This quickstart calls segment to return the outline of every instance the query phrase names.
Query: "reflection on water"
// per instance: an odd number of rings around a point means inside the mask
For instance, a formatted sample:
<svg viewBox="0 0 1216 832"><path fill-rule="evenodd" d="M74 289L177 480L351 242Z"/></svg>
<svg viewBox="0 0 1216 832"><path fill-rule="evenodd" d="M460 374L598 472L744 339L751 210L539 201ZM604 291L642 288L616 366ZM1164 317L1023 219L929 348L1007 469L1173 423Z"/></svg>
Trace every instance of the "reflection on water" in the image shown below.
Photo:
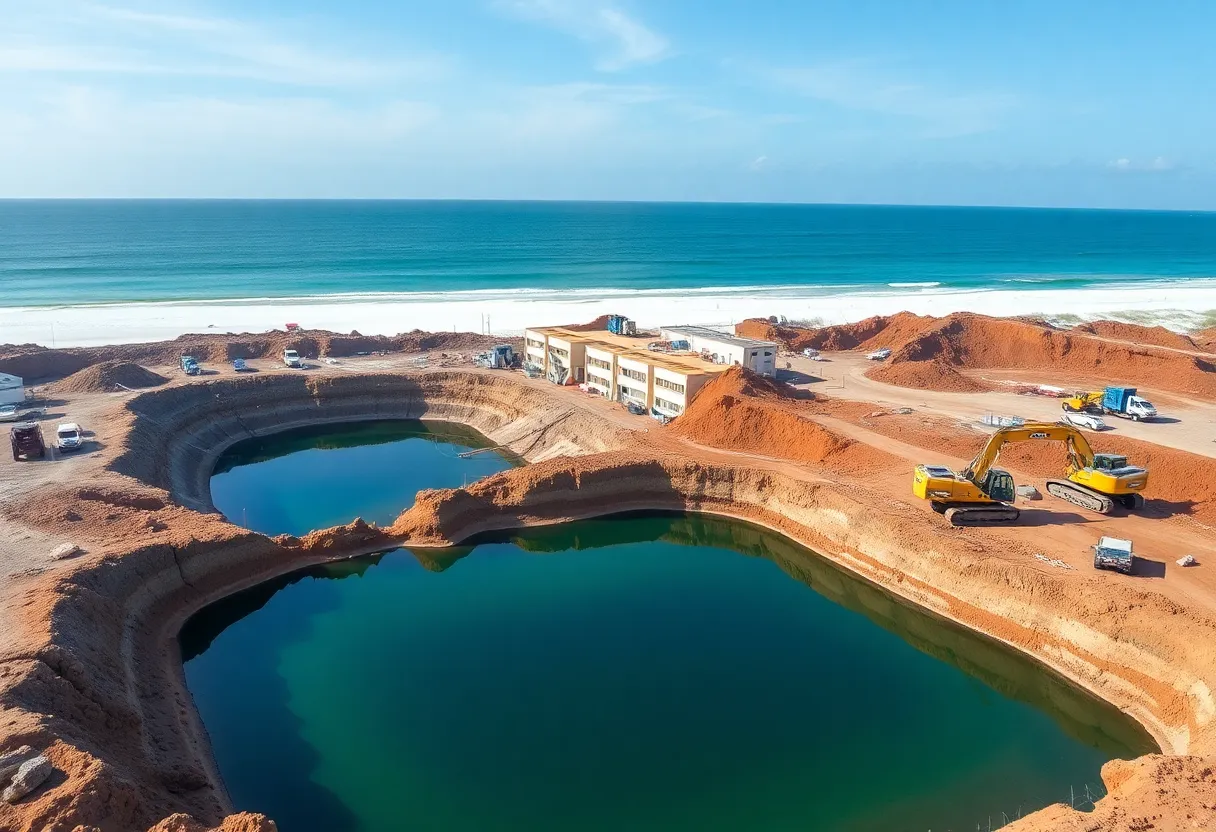
<svg viewBox="0 0 1216 832"><path fill-rule="evenodd" d="M651 514L609 518L478 538L465 547L383 555L310 569L234 596L199 613L181 633L187 676L237 808L269 812L286 832L318 828L371 832L403 828L447 830L790 829L968 829L992 815L1024 813L1097 784L1102 762L1154 750L1146 735L1118 712L999 644L904 604L773 532L714 517Z"/></svg>

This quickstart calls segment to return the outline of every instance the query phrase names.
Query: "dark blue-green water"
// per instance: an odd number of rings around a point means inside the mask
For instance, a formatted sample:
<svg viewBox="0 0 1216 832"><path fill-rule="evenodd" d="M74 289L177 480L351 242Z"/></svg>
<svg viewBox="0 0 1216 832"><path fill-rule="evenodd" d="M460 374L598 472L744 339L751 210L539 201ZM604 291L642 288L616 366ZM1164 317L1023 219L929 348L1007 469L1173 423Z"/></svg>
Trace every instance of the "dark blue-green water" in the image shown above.
<svg viewBox="0 0 1216 832"><path fill-rule="evenodd" d="M68 201L0 201L0 307L206 299L313 297L379 293L438 293L528 290L595 295L606 290L815 287L838 294L876 289L917 292L925 287L1070 290L1092 286L1216 277L1216 213L874 206L619 203L263 201Z"/></svg>
<svg viewBox="0 0 1216 832"><path fill-rule="evenodd" d="M388 526L401 511L413 504L416 493L426 488L457 488L510 467L514 461L493 450L463 458L459 454L490 446L481 435L460 425L440 422L380 421L305 428L239 444L223 456L211 480L212 504L232 522L262 533L301 535L313 530L348 523L357 517Z"/></svg>
<svg viewBox="0 0 1216 832"><path fill-rule="evenodd" d="M1100 787L1099 768L1107 760L1151 751L1151 742L1122 715L1005 648L891 598L778 535L741 523L702 516L650 515L609 518L476 540L456 549L390 553L307 570L232 597L193 617L181 635L186 675L235 806L271 814L286 832L662 830L973 830Z"/></svg>

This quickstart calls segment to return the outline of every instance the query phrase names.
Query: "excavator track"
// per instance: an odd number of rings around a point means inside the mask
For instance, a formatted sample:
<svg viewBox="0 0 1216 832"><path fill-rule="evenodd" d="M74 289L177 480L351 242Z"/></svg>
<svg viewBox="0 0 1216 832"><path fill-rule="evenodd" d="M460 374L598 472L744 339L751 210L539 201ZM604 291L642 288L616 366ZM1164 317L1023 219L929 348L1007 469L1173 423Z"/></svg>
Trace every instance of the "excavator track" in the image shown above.
<svg viewBox="0 0 1216 832"><path fill-rule="evenodd" d="M1021 512L1014 506L998 503L992 504L954 504L947 507L943 513L946 519L954 526L976 526L1016 522Z"/></svg>
<svg viewBox="0 0 1216 832"><path fill-rule="evenodd" d="M1045 489L1052 495L1085 509L1102 514L1107 514L1111 512L1115 505L1114 499L1099 492L1066 480L1047 480Z"/></svg>

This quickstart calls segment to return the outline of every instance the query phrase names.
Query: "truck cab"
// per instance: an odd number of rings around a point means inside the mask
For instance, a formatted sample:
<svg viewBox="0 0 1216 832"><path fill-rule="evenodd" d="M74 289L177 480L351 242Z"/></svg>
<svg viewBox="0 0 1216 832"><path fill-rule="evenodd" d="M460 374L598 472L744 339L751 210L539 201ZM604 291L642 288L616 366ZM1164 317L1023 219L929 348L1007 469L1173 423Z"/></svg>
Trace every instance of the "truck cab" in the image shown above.
<svg viewBox="0 0 1216 832"><path fill-rule="evenodd" d="M193 356L187 355L182 355L180 359L180 366L183 372L187 375L193 376L201 374L201 368L197 361Z"/></svg>
<svg viewBox="0 0 1216 832"><path fill-rule="evenodd" d="M299 369L303 367L302 360L297 350L291 349L285 349L283 353L283 362L286 367Z"/></svg>

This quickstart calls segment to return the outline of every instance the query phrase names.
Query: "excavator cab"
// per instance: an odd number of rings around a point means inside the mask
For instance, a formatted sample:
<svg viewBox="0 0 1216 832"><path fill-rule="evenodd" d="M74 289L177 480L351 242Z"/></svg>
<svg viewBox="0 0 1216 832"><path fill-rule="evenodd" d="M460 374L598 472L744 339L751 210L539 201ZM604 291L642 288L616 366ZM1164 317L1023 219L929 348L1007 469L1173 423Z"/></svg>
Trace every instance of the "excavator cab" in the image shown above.
<svg viewBox="0 0 1216 832"><path fill-rule="evenodd" d="M1129 467L1127 457L1122 455L1108 454L1095 454L1094 459L1093 468L1098 470L1113 471L1124 469Z"/></svg>
<svg viewBox="0 0 1216 832"><path fill-rule="evenodd" d="M982 487L986 495L994 501L1011 503L1015 501L1016 495L1015 483L1011 474L1007 471L997 468L991 468L988 472Z"/></svg>

